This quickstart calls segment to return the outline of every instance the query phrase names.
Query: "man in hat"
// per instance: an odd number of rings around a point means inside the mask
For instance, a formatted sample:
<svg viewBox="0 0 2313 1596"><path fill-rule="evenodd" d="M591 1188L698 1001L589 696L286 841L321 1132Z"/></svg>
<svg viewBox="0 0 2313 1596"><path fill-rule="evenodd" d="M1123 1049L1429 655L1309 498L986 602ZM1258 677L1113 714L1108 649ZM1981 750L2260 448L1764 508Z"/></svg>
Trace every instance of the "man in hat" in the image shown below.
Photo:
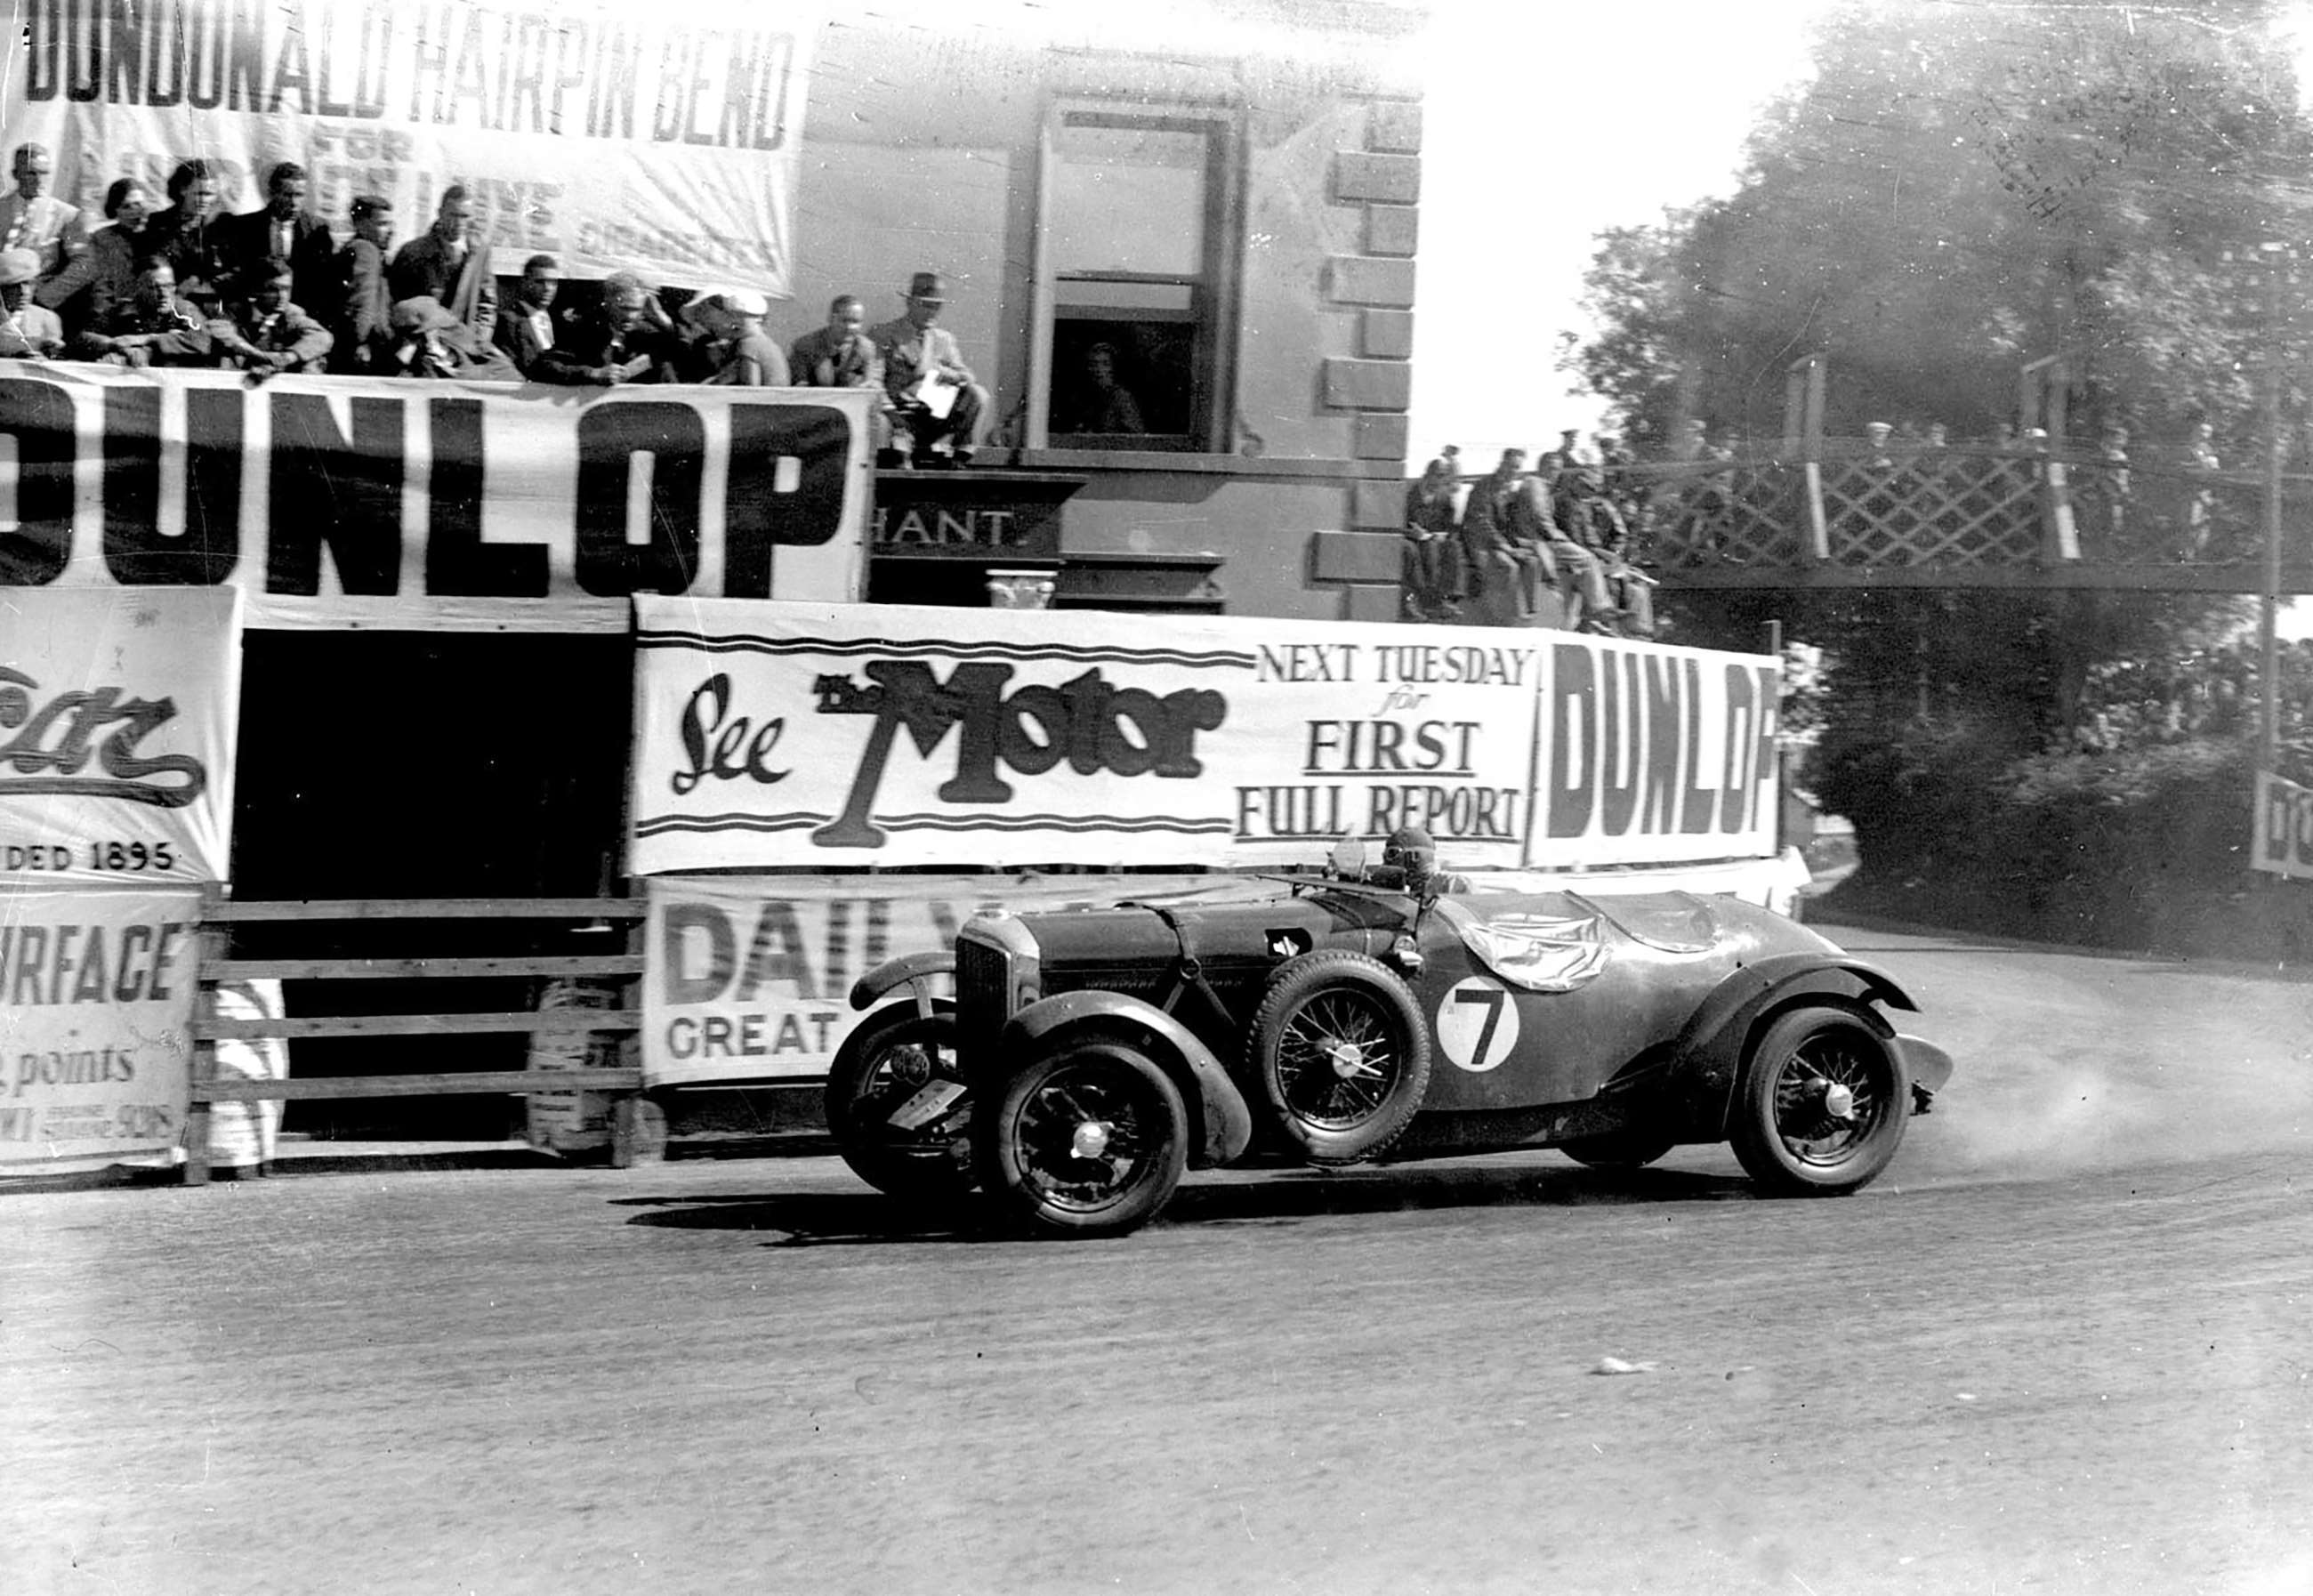
<svg viewBox="0 0 2313 1596"><path fill-rule="evenodd" d="M710 328L724 348L714 373L704 380L718 385L789 386L790 374L785 355L763 330L762 323L770 307L763 295L751 288L719 289L708 312Z"/></svg>
<svg viewBox="0 0 2313 1596"><path fill-rule="evenodd" d="M470 327L431 296L418 295L397 301L391 310L392 343L380 374L427 379L515 381L519 375L502 352L475 337Z"/></svg>
<svg viewBox="0 0 2313 1596"><path fill-rule="evenodd" d="M0 202L0 250L29 250L35 255L42 278L60 270L68 258L77 254L86 246L80 208L44 191L54 168L48 151L42 145L29 143L16 147L13 158L13 188Z"/></svg>
<svg viewBox="0 0 2313 1596"><path fill-rule="evenodd" d="M30 289L40 274L40 257L31 249L13 248L0 251L0 358L44 359L54 357L64 350L65 338L62 323L56 313L30 301Z"/></svg>
<svg viewBox="0 0 2313 1596"><path fill-rule="evenodd" d="M884 364L885 390L893 411L893 446L883 453L885 463L923 467L968 466L983 440L989 407L989 391L977 383L953 333L935 324L947 302L944 280L936 271L915 272L904 296L907 308L901 317L876 326L869 335ZM945 456L933 446L943 438L949 444Z"/></svg>

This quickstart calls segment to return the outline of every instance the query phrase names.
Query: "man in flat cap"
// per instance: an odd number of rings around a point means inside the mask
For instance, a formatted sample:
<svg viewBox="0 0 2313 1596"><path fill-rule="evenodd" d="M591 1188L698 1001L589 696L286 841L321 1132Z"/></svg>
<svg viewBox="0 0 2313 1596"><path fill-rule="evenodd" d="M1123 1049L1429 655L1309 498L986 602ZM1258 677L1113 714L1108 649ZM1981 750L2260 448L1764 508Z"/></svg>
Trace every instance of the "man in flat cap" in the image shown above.
<svg viewBox="0 0 2313 1596"><path fill-rule="evenodd" d="M0 358L44 359L61 354L65 342L64 328L56 313L30 301L31 287L40 275L40 258L31 250L16 248L0 251Z"/></svg>
<svg viewBox="0 0 2313 1596"><path fill-rule="evenodd" d="M944 280L936 271L915 272L905 294L906 312L899 318L875 327L869 336L883 361L886 392L893 410L893 436L884 463L944 469L969 465L985 436L990 397L965 363L954 334L935 324L947 302ZM948 452L941 454L934 445L945 438Z"/></svg>

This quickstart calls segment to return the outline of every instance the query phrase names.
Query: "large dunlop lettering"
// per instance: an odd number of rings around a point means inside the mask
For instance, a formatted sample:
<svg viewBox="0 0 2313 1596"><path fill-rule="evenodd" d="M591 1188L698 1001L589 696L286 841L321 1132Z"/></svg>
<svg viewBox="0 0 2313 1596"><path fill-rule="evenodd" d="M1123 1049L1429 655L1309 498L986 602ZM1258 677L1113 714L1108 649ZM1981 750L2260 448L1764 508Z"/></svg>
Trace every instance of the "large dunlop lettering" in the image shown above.
<svg viewBox="0 0 2313 1596"><path fill-rule="evenodd" d="M1776 780L1774 711L1779 683L1773 668L1631 651L1587 641L1555 646L1546 722L1552 728L1543 808L1549 837L1738 834L1755 827ZM1706 692L1704 671L1717 672L1716 692ZM1706 763L1705 749L1718 749L1716 763Z"/></svg>

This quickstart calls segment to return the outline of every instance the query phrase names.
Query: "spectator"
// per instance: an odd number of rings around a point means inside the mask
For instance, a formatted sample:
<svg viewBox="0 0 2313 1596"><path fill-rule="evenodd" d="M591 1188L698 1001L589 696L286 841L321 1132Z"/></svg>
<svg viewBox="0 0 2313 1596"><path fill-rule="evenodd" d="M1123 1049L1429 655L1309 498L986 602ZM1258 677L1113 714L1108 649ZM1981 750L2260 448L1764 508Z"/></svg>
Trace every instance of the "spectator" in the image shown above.
<svg viewBox="0 0 2313 1596"><path fill-rule="evenodd" d="M267 177L267 204L259 210L225 216L216 224L224 256L243 293L255 294L270 273L270 262L277 258L289 261L294 274L290 300L310 316L326 322L336 320L346 288L337 265L337 251L328 225L305 207L311 186L304 167L284 161L272 166Z"/></svg>
<svg viewBox="0 0 2313 1596"><path fill-rule="evenodd" d="M1084 376L1078 410L1071 424L1061 430L1082 433L1130 435L1145 433L1148 429L1134 394L1120 382L1117 370L1118 353L1114 345L1104 341L1094 343L1086 349Z"/></svg>
<svg viewBox="0 0 2313 1596"><path fill-rule="evenodd" d="M718 290L710 309L710 323L724 348L717 368L706 381L720 385L789 386L789 372L786 357L763 331L762 322L769 309L765 297L755 290L741 288Z"/></svg>
<svg viewBox="0 0 2313 1596"><path fill-rule="evenodd" d="M277 256L242 273L242 281L251 288L228 328L215 333L226 363L264 377L286 372L321 372L334 341L331 332L292 300L295 271L288 258Z"/></svg>
<svg viewBox="0 0 2313 1596"><path fill-rule="evenodd" d="M1574 539L1560 524L1554 496L1538 473L1519 478L1509 491L1507 527L1513 552L1520 556L1528 586L1526 613L1539 611L1539 582L1548 580L1559 595L1561 618L1566 630L1610 621L1614 611L1605 585L1602 562L1594 551ZM1574 463L1561 468L1560 481L1570 484L1584 474L1586 467Z"/></svg>
<svg viewBox="0 0 2313 1596"><path fill-rule="evenodd" d="M479 339L469 325L430 296L418 295L395 302L391 313L392 344L383 363L382 375L425 379L514 381L520 375L502 351Z"/></svg>
<svg viewBox="0 0 2313 1596"><path fill-rule="evenodd" d="M944 280L936 271L915 272L905 294L907 309L901 317L875 327L871 335L884 364L885 389L894 413L893 445L885 453L884 463L926 467L968 467L982 441L989 406L988 390L977 383L953 333L935 324L947 303ZM935 446L945 439L949 452L943 456Z"/></svg>
<svg viewBox="0 0 2313 1596"><path fill-rule="evenodd" d="M77 348L84 357L134 367L152 366L214 366L216 353L209 319L180 287L173 268L166 258L155 257L138 273L133 295L115 308L106 322L82 333Z"/></svg>
<svg viewBox="0 0 2313 1596"><path fill-rule="evenodd" d="M36 289L35 299L65 318L72 327L100 324L135 293L136 273L152 258L158 242L148 222L152 207L149 190L134 178L116 180L108 190L102 208L110 223L91 235L88 248Z"/></svg>
<svg viewBox="0 0 2313 1596"><path fill-rule="evenodd" d="M427 233L409 242L393 256L387 283L395 304L418 297L431 298L483 339L496 331L497 297L486 242L475 236L475 207L467 189L455 183L443 191L435 221Z"/></svg>
<svg viewBox="0 0 2313 1596"><path fill-rule="evenodd" d="M212 284L221 282L227 266L222 232L214 216L219 193L215 175L208 162L198 158L182 161L172 172L166 185L171 206L147 223L154 236L154 251L167 260L179 284L197 280Z"/></svg>
<svg viewBox="0 0 2313 1596"><path fill-rule="evenodd" d="M86 246L80 208L44 191L54 167L47 147L33 142L17 146L12 159L14 189L0 200L0 250L27 250L34 254L42 278L56 274Z"/></svg>
<svg viewBox="0 0 2313 1596"><path fill-rule="evenodd" d="M831 301L826 325L803 335L790 347L789 364L792 381L805 385L870 389L880 398L870 418L871 442L879 457L887 458L892 441L892 418L880 354L865 329L865 306L856 295L840 295Z"/></svg>
<svg viewBox="0 0 2313 1596"><path fill-rule="evenodd" d="M392 202L377 195L363 195L353 199L348 212L354 236L337 256L343 286L336 326L332 368L343 374L383 373L397 341L391 322L393 302L388 281L388 260L395 228Z"/></svg>
<svg viewBox="0 0 2313 1596"><path fill-rule="evenodd" d="M1458 523L1455 511L1456 452L1451 447L1430 461L1408 489L1402 569L1404 617L1415 621L1446 621L1458 618L1464 582Z"/></svg>
<svg viewBox="0 0 2313 1596"><path fill-rule="evenodd" d="M1543 557L1538 549L1517 538L1512 529L1515 498L1525 472L1526 457L1523 450L1505 449L1494 471L1472 486L1462 516L1464 562L1469 597L1493 595L1492 607L1506 619L1531 617L1535 606L1535 574ZM1504 595L1511 601L1507 606L1499 602Z"/></svg>
<svg viewBox="0 0 2313 1596"><path fill-rule="evenodd" d="M603 279L602 311L575 330L571 338L539 357L531 372L532 380L565 384L610 386L638 382L667 382L678 378L681 350L669 329L673 324L640 277L622 270Z"/></svg>
<svg viewBox="0 0 2313 1596"><path fill-rule="evenodd" d="M35 251L21 247L0 251L0 358L49 359L63 354L66 342L62 322L55 313L30 300L31 286L40 277L41 258Z"/></svg>
<svg viewBox="0 0 2313 1596"><path fill-rule="evenodd" d="M556 332L551 310L558 294L559 265L555 256L541 253L532 256L524 264L514 303L503 310L498 318L494 341L525 378L530 378L539 359L556 346Z"/></svg>

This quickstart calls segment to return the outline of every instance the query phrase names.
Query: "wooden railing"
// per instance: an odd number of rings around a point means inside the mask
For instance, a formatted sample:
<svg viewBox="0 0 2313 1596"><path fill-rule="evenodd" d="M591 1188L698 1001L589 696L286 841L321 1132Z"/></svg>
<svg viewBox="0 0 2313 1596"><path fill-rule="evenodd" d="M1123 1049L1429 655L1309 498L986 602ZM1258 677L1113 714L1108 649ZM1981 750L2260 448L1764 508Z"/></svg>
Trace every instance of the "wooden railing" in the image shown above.
<svg viewBox="0 0 2313 1596"><path fill-rule="evenodd" d="M215 1048L219 1040L433 1036L508 1033L541 1037L627 1034L638 1029L637 994L644 962L635 925L646 912L642 899L579 898L238 902L213 893L204 904L186 1175L189 1185L207 1180L211 1104L499 1093L517 1095L594 1091L613 1095L610 1160L619 1168L633 1163L645 1133L640 1068L609 1067L285 1078L221 1077ZM224 1018L217 1013L216 993L224 983L260 980L399 980L483 977L611 980L623 983L621 1007L300 1018ZM312 925L486 920L508 924L579 921L627 926L625 950L615 954L558 954L505 957L233 957L231 928L263 923Z"/></svg>

